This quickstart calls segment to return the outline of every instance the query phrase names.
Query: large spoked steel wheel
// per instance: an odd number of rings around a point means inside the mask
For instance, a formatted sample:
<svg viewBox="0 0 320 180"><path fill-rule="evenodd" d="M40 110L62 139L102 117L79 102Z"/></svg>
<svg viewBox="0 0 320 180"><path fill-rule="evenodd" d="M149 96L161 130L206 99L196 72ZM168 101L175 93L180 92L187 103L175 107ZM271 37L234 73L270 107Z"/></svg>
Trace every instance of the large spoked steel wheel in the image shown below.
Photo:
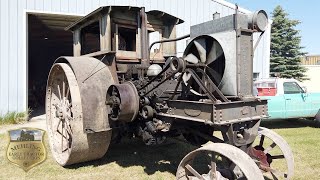
<svg viewBox="0 0 320 180"><path fill-rule="evenodd" d="M109 144L108 137L112 135L107 132L103 132L88 134L84 132L83 125L83 120L84 118L80 90L77 80L70 66L65 63L55 63L50 72L47 86L46 103L47 127L48 131L50 148L56 161L62 166L91 160L101 158L106 152Z"/></svg>
<svg viewBox="0 0 320 180"><path fill-rule="evenodd" d="M47 96L47 124L51 149L55 158L59 164L63 165L67 164L71 154L72 148L73 140L73 136L79 132L72 133L78 130L75 126L74 119L81 117L81 101L80 94L76 79L70 67L66 64L57 64L53 66L50 74L50 78L48 83Z"/></svg>
<svg viewBox="0 0 320 180"><path fill-rule="evenodd" d="M293 154L287 142L279 135L273 131L264 127L260 127L258 132L258 136L252 146L254 148L249 148L249 153L258 163L260 168L264 173L265 176L270 179L292 179L294 172L294 159Z"/></svg>
<svg viewBox="0 0 320 180"><path fill-rule="evenodd" d="M193 151L186 155L180 163L177 170L176 179L181 180L209 180L216 179L220 180L231 179L250 179L259 180L263 179L262 173L254 161L246 153L239 149L231 145L222 143L211 143L205 145L202 147Z"/></svg>

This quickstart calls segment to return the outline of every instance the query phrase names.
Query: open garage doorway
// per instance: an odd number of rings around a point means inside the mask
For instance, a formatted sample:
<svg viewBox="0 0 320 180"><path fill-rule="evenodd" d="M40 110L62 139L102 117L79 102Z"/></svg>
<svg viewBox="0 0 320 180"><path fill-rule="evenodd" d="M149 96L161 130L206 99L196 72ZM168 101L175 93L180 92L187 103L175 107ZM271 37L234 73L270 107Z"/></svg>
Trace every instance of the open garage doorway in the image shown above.
<svg viewBox="0 0 320 180"><path fill-rule="evenodd" d="M46 83L49 72L51 67L55 60L60 56L73 56L73 39L72 32L63 30L63 29L79 18L79 16L61 15L54 14L32 13L28 13L27 16L27 31L28 42L27 55L27 65L28 81L27 85L28 95L28 106L31 111L31 115L32 117L40 115L45 113L45 103Z"/></svg>

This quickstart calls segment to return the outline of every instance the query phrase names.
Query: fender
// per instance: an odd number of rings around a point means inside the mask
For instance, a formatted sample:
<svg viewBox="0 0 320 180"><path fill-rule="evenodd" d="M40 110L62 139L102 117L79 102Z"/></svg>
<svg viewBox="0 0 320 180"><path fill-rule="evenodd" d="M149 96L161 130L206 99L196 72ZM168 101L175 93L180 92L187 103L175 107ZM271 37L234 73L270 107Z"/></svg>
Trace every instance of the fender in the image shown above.
<svg viewBox="0 0 320 180"><path fill-rule="evenodd" d="M92 57L85 57L60 57L56 59L55 63L68 63L72 69L74 73L78 83L80 90L82 104L83 118L83 127L85 132L98 132L111 130L108 119L108 107L105 103L107 89L115 82L114 77L111 72L108 66L107 67L104 63L97 59Z"/></svg>

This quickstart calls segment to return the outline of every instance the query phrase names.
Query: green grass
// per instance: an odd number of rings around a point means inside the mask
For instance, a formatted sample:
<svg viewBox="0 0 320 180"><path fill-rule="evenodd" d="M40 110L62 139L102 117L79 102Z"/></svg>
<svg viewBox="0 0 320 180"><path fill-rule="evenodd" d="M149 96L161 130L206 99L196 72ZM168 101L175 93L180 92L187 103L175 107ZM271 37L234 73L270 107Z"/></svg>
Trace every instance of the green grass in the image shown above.
<svg viewBox="0 0 320 180"><path fill-rule="evenodd" d="M121 179L140 179L145 180L149 179L160 180L175 179L175 175L176 169L181 159L189 152L196 148L196 147L174 139L169 140L166 144L158 146L150 147L144 146L140 140L136 139L127 139L120 144L113 145L102 159L96 161L88 162L70 166L66 168L61 167L54 161L49 149L46 136L44 141L48 151L48 156L46 161L30 170L26 173L21 169L12 164L6 160L5 154L8 141L6 134L0 134L0 178L11 179L108 179L112 180ZM295 162L295 172L294 179L319 179L320 175L320 163L319 159L320 155L320 142L319 140L320 128L317 128L313 122L300 120L281 121L263 122L262 126L268 127L280 134L290 145L294 154Z"/></svg>
<svg viewBox="0 0 320 180"><path fill-rule="evenodd" d="M11 124L17 124L19 123L27 120L30 114L30 110L26 111L28 112L9 112L2 116L0 116L0 125Z"/></svg>

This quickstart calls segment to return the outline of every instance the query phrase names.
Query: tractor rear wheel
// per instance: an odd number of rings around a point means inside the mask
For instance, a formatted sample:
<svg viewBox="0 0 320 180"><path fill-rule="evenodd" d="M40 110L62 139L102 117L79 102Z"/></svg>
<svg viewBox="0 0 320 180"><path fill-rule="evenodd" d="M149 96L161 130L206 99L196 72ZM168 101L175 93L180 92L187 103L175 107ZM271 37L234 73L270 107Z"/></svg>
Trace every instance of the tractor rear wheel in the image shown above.
<svg viewBox="0 0 320 180"><path fill-rule="evenodd" d="M50 72L47 86L46 103L47 131L48 129L49 142L51 150L55 159L60 165L64 166L76 163L88 161L100 158L106 153L111 139L111 131L104 131L93 133L88 133L84 131L84 119L88 119L84 113L83 103L81 96L81 90L76 77L70 65L66 63L55 63Z"/></svg>

